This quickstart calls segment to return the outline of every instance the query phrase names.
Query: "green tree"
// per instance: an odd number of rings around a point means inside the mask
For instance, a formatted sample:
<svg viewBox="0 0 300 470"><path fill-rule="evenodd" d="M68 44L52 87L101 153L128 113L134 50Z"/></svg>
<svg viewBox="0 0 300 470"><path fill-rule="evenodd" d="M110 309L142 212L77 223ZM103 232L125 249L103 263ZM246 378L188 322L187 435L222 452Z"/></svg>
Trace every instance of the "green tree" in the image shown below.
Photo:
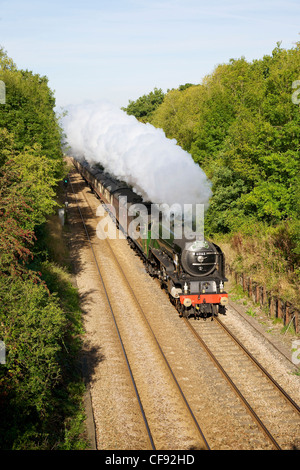
<svg viewBox="0 0 300 470"><path fill-rule="evenodd" d="M60 373L60 367L58 361L66 326L66 320L56 298L50 294L43 283L36 283L25 276L20 277L0 278L0 305L1 337L7 348L6 374L2 375L2 386L4 382L8 391L14 389L13 402L20 408L34 409L41 414L45 413L52 388L59 379Z"/></svg>
<svg viewBox="0 0 300 470"><path fill-rule="evenodd" d="M36 144L31 148L25 148L24 151L19 153L13 157L12 162L19 176L18 179L20 183L19 194L24 197L28 204L32 209L30 222L26 222L25 227L31 229L45 222L47 217L52 213L57 204L55 199L56 191L56 187L58 180L55 176L55 170L56 164L53 160L41 155L42 150L40 145Z"/></svg>
<svg viewBox="0 0 300 470"><path fill-rule="evenodd" d="M132 115L142 122L148 122L152 115L155 110L163 101L165 95L161 89L154 88L154 91L151 91L148 95L144 95L135 101L128 100L130 101L127 107L122 109L127 112L128 115Z"/></svg>
<svg viewBox="0 0 300 470"><path fill-rule="evenodd" d="M30 224L31 207L27 203L26 198L19 193L27 186L23 183L19 182L19 175L13 167L11 163L2 168L0 172L0 271L2 275L14 275L18 273L26 271L26 264L32 256L31 250L34 240L34 234L32 229L25 228L26 224Z"/></svg>
<svg viewBox="0 0 300 470"><path fill-rule="evenodd" d="M11 134L4 128L0 128L0 169L4 164L5 162L11 158L14 153L14 143L13 134Z"/></svg>
<svg viewBox="0 0 300 470"><path fill-rule="evenodd" d="M199 118L203 95L201 85L197 86L191 86L186 87L181 90L177 89L170 90L165 96L163 103L159 106L150 118L150 123L159 128L163 128L168 138L175 138L180 146L182 146L185 150L189 150L194 137L194 130Z"/></svg>
<svg viewBox="0 0 300 470"><path fill-rule="evenodd" d="M81 379L76 378L74 363L80 347L80 312L77 292L66 280L66 273L57 267L51 269L51 263L44 263L35 255L42 246L47 258L50 253L46 245L44 223L56 204L56 185L63 165L60 138L61 133L54 111L55 100L52 91L48 89L47 78L19 69L0 47L0 78L6 84L6 104L0 106L0 323L0 339L6 345L6 363L0 366L0 449L49 449L60 445L64 448L72 448L72 435L64 447L63 442L69 425L65 420L66 415L70 421L73 411L78 412L78 404L74 405L74 395L78 401L75 389L81 387Z"/></svg>
<svg viewBox="0 0 300 470"><path fill-rule="evenodd" d="M61 130L54 110L55 100L53 92L48 86L48 81L47 77L38 75L26 70L19 70L1 47L0 52L0 79L5 83L6 89L6 103L0 107L0 128L5 129L10 133L14 135L14 141L16 150L21 151L27 146L31 147L36 144L40 144L43 154L56 161L56 172L60 173L62 166L61 135Z"/></svg>

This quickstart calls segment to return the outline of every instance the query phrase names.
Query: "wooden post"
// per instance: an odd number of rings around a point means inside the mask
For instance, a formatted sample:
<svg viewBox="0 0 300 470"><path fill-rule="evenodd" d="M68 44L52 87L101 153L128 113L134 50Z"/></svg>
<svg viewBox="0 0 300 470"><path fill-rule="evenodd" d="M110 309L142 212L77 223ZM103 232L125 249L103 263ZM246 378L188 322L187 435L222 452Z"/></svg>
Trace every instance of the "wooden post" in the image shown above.
<svg viewBox="0 0 300 470"><path fill-rule="evenodd" d="M277 299L277 317L279 318L283 318L284 312L283 313L282 303L280 299Z"/></svg>
<svg viewBox="0 0 300 470"><path fill-rule="evenodd" d="M246 281L246 275L244 274L242 274L243 285L243 289L246 293L247 288Z"/></svg>
<svg viewBox="0 0 300 470"><path fill-rule="evenodd" d="M298 310L294 310L295 320L295 328L297 335L300 331L300 327L299 323L300 319L299 312Z"/></svg>
<svg viewBox="0 0 300 470"><path fill-rule="evenodd" d="M265 286L263 286L262 289L262 304L265 305L267 301L267 294Z"/></svg>
<svg viewBox="0 0 300 470"><path fill-rule="evenodd" d="M259 303L260 298L260 294L259 293L260 289L258 285L256 285L255 294L255 302L258 303Z"/></svg>
<svg viewBox="0 0 300 470"><path fill-rule="evenodd" d="M276 315L276 302L274 297L272 296L271 295L270 302L270 315L271 317L275 317Z"/></svg>
<svg viewBox="0 0 300 470"><path fill-rule="evenodd" d="M252 281L250 277L248 279L248 293L249 297L252 297Z"/></svg>
<svg viewBox="0 0 300 470"><path fill-rule="evenodd" d="M292 321L294 325L295 331L298 334L300 330L300 314L299 310L295 309L290 302L284 302L280 299L272 295L272 292L268 291L264 285L260 286L244 273L237 273L229 264L225 267L235 281L235 283L241 285L245 293L248 293L249 298L254 302L258 303L262 306L267 305L269 306L269 315L272 317L282 318L284 320L284 324L287 325Z"/></svg>

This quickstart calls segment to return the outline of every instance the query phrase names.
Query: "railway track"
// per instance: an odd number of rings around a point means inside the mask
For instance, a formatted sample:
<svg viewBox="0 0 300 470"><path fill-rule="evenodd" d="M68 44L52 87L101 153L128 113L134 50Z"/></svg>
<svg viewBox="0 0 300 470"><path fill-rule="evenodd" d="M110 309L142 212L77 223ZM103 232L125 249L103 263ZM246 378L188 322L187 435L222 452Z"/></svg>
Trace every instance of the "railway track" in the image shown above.
<svg viewBox="0 0 300 470"><path fill-rule="evenodd" d="M135 272L130 272L140 268L129 269L127 256L122 257L122 252L116 257L120 240L105 240L106 248L101 250L105 260L113 258L114 270L119 272L122 279L122 284L130 294L131 299L130 303L135 305L134 321L141 316L148 336L152 338L153 357L151 363L158 365L167 372L168 379L163 384L170 386L171 381L181 402L181 414L172 431L181 433L184 426L180 427L183 414L189 413L189 428L193 438L188 437L185 442L189 442L188 447L180 448L245 448L277 448L275 449L297 447L299 432L299 407L287 403L281 391L276 392L289 408L283 409L282 403L275 405L276 410L281 409L278 413L286 422L286 416L291 414L287 432L277 430L281 426L273 411L267 417L264 408L272 408L273 403L268 397L274 390L254 380L255 374L262 374L263 370L257 370L258 365L251 365L257 369L255 373L241 364L242 351L239 349L235 357L230 357L229 352L233 347L233 339L224 344L224 335L228 338L228 333L220 329L220 322L195 322L196 328L193 328L193 340L186 339L187 343L195 341L192 345L185 345L183 340L180 354L173 355L173 348L162 333L168 329L169 325L164 328L163 322L168 321L156 314L157 306L151 306L149 296L140 285ZM156 422L148 405L147 412L142 405L143 399L139 398L138 386L134 385L144 420L144 426L148 431L148 438L151 448L167 448L161 437L153 438L151 429L154 429L154 435L162 435L157 426L148 423L146 416L151 416L152 422ZM90 238L90 244L93 249L93 243L90 226L96 212L96 198L89 202L81 187L81 197L84 201L87 212L81 216L90 220L85 226L86 235ZM207 365L207 360L200 351L199 342L207 355L209 351L218 372L222 374L222 381ZM124 335L125 325L118 327L124 319L124 311L128 312L128 305L116 315L115 321L120 337ZM102 284L107 291L108 301L116 295L109 285L114 280L107 278ZM142 371L131 371L132 377L137 376L140 384L144 381L143 374L147 374L147 368ZM249 382L241 383L241 375L245 376L249 375L256 390L249 391ZM260 395L263 388L266 395L253 405L253 395ZM130 353L132 367L135 369L138 356ZM185 349L194 351L193 355L195 362L191 365L191 357ZM219 404L213 398L217 388L219 395ZM98 254L94 253L95 261L100 265ZM130 336L127 332L126 346L130 343ZM146 311L148 305L151 313L147 319ZM241 347L234 341L234 348ZM190 329L192 323L185 321ZM170 422L166 418L166 424L175 425ZM150 284L155 281L147 277ZM123 354L127 354L123 343ZM230 428L231 437L226 436ZM201 363L201 370L195 365ZM128 356L126 361L131 369ZM131 334L131 342L136 340ZM192 375L196 385L192 384ZM166 394L166 403L170 395ZM160 415L160 424L164 421ZM169 441L170 448L175 448ZM179 319L182 325L184 319ZM236 396L233 399L232 390ZM159 380L157 373L155 380ZM227 390L230 382L230 391ZM195 431L198 436L195 440ZM111 309L116 309L115 304ZM269 420L272 425L270 430ZM126 321L130 321L127 315Z"/></svg>
<svg viewBox="0 0 300 470"><path fill-rule="evenodd" d="M299 438L300 424L300 408L295 402L272 377L268 372L224 324L220 319L216 318L213 322L202 322L201 328L194 328L188 320L184 319L185 323L207 353L215 366L219 369L222 375L242 402L249 413L275 449L279 450L283 449L298 448L300 442ZM286 432L283 432L282 426L284 426ZM236 364L241 364L237 368Z"/></svg>
<svg viewBox="0 0 300 470"><path fill-rule="evenodd" d="M251 322L251 317L249 318L246 314L242 314L240 310L229 300L229 307L234 313L235 318L239 320L246 325L249 325L252 330L255 330L260 337L263 335L265 339L265 342L269 344L276 355L278 352L278 357L284 357L289 364L291 371L291 373L295 372L296 373L300 371L300 367L293 363L291 356L291 351L286 349L288 348L283 349L280 345L276 345L274 341L270 341L270 339L263 333L263 329L258 326L260 325Z"/></svg>
<svg viewBox="0 0 300 470"><path fill-rule="evenodd" d="M112 304L111 303L108 291L105 284L95 252L93 246L89 233L88 228L85 222L84 215L76 198L77 206L84 229L92 251L94 260L96 265L98 274L101 282L108 306L115 326L122 350L123 354L127 367L130 378L139 406L143 421L145 425L145 429L148 437L151 449L155 450L155 447L151 433L148 423L140 398L135 381L129 362L128 357L124 345L117 323ZM72 183L70 183L74 196L75 194L73 188Z"/></svg>
<svg viewBox="0 0 300 470"><path fill-rule="evenodd" d="M183 447L185 441L189 443L186 448L208 450L209 446L198 422L183 392L167 359L147 319L147 317L127 278L125 273L114 252L107 237L102 240L109 250L110 259L114 262L113 272L118 271L121 275L123 283L131 300L131 305L134 304L139 314L143 320L150 335L152 342L155 346L156 351L153 357L159 355L155 362L164 372L163 378L172 390L170 402L174 401L173 409L170 406L170 413L174 413L175 408L178 415L177 422L185 424L177 427L182 437L179 441L181 440ZM154 420L150 417L151 424L148 423L149 419L146 415L151 415L149 408L150 404L143 405L138 388L142 389L142 386L138 387L136 381L135 375L139 376L140 372L134 372L130 362L136 364L138 359L133 360L134 353L130 352L126 352L130 349L128 338L128 330L126 334L124 326L120 320L120 307L115 303L116 296L112 289L106 276L104 266L94 247L92 239L94 235L85 220L94 217L94 213L84 193L81 193L86 205L87 211L82 209L77 198L71 181L70 183L74 195L81 220L92 251L94 260L105 296L118 336L132 385L136 395L140 410L148 437L151 449L155 450L157 448L163 449L166 448L172 449L174 444L170 444L167 439L158 438L157 436L153 437L151 429L155 429ZM167 403L168 397L167 388L166 386L165 407L171 405ZM142 373L145 375L149 373L145 367ZM189 431L185 432L183 427L188 427ZM168 431L163 434L168 437ZM145 412L145 407L148 408L148 412ZM130 329L128 321L127 330ZM157 372L157 377L159 380L159 375ZM141 384L141 379L137 379ZM158 401L156 396L155 400Z"/></svg>

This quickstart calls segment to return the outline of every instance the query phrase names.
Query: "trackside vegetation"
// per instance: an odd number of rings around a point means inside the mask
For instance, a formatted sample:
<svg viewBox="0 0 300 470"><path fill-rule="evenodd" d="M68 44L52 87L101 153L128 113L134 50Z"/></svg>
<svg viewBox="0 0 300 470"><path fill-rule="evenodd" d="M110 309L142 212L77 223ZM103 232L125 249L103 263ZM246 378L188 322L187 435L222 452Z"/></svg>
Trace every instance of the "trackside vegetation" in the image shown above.
<svg viewBox="0 0 300 470"><path fill-rule="evenodd" d="M77 290L72 286L69 267L64 263L55 259L55 250L51 250L49 222L59 202L59 181L64 177L64 167L61 149L61 132L54 110L55 100L46 78L18 68L0 47L0 79L5 85L5 103L0 103L0 340L5 346L5 359L0 365L0 449L15 450L42 449L72 449L86 446L81 440L84 415L81 407L83 386L77 361L81 345L81 315Z"/></svg>
<svg viewBox="0 0 300 470"><path fill-rule="evenodd" d="M248 62L244 57L221 64L199 84L183 86L167 91L161 104L150 110L148 117L144 114L146 98L130 103L126 111L132 114L138 104L143 106L143 122L147 121L165 131L167 137L176 139L179 145L190 153L195 161L203 168L212 183L213 194L205 220L205 229L208 236L219 242L227 255L227 259L237 271L247 273L274 293L300 307L299 285L300 231L300 183L299 179L300 123L300 42L287 51L278 43L270 55L266 55L261 59ZM140 112L136 111L136 117L140 119ZM150 92L149 99L154 96Z"/></svg>

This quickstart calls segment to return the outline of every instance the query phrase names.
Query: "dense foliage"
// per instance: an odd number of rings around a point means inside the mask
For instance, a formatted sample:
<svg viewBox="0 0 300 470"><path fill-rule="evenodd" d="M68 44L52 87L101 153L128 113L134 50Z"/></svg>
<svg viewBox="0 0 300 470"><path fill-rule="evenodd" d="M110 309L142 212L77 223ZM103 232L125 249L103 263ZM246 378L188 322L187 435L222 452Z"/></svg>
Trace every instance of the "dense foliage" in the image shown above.
<svg viewBox="0 0 300 470"><path fill-rule="evenodd" d="M61 168L61 134L54 111L55 99L52 91L48 86L48 81L47 77L34 74L30 71L18 70L12 60L8 58L5 52L0 47L0 79L4 82L6 90L6 96L5 105L1 105L0 122L0 129L6 128L9 133L13 133L14 137L15 149L20 152L27 146L31 147L35 144L41 144L42 154L56 161L57 169Z"/></svg>
<svg viewBox="0 0 300 470"><path fill-rule="evenodd" d="M300 111L299 106L300 80L300 42L291 49L285 51L278 42L271 55L249 62L242 58L217 66L212 74L206 77L201 84L172 90L166 94L162 103L149 117L148 121L164 130L167 137L176 139L179 145L189 152L204 170L212 183L213 194L206 216L205 226L207 234L216 237L226 234L233 240L238 239L233 236L240 232L239 240L254 236L258 231L265 234L266 250L260 250L265 256L274 249L277 253L277 259L286 260L280 268L297 273L300 252L299 191Z"/></svg>
<svg viewBox="0 0 300 470"><path fill-rule="evenodd" d="M142 122L146 122L149 120L153 113L159 106L163 102L164 96L163 90L155 88L153 92L151 92L147 95L144 95L135 101L130 100L128 106L125 108L121 108L125 111L130 115L133 115Z"/></svg>
<svg viewBox="0 0 300 470"><path fill-rule="evenodd" d="M77 292L69 283L62 280L64 273L57 274L48 259L48 247L44 245L45 221L53 212L56 202L57 182L62 177L63 165L61 149L61 133L54 110L55 103L52 91L48 88L47 78L19 69L0 47L0 79L5 85L5 103L0 103L0 341L4 343L6 351L5 363L0 365L0 449L63 448L66 430L64 419L66 405L71 395L68 389L72 383L72 376L74 369L72 362L78 352L79 318L80 313Z"/></svg>

